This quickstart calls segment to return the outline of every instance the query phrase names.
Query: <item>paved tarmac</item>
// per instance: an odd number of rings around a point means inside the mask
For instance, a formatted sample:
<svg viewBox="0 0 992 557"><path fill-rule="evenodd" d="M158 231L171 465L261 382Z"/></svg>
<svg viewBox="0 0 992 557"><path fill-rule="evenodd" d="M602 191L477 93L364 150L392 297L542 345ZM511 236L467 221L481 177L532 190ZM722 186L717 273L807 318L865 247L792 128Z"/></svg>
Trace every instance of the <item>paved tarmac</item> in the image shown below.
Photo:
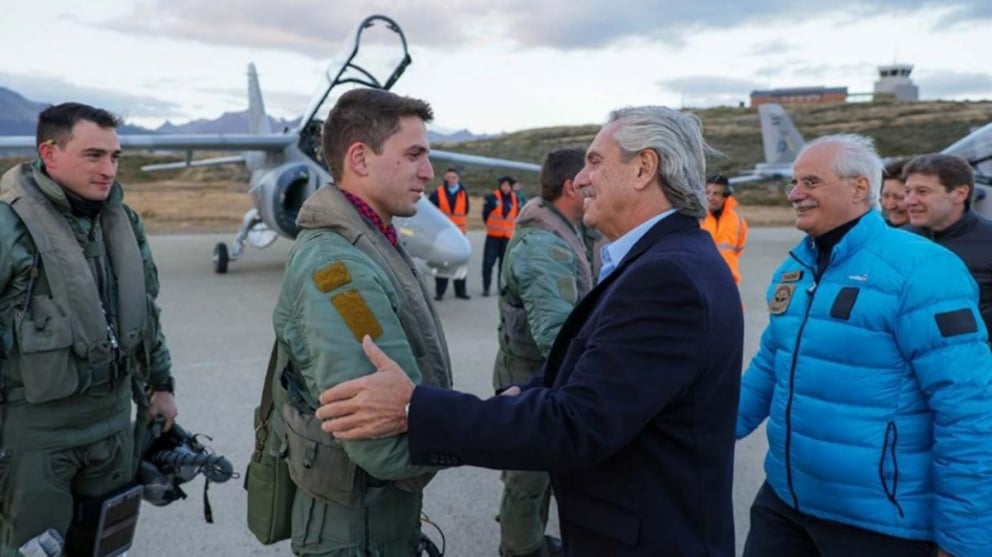
<svg viewBox="0 0 992 557"><path fill-rule="evenodd" d="M252 412L257 403L273 338L271 316L289 246L283 239L264 251L249 248L242 260L232 263L227 275L214 275L210 258L214 243L231 239L228 235L171 235L150 237L160 274L164 329L172 352L181 424L186 430L211 435L210 445L243 472L253 447ZM288 541L268 547L259 544L245 526L245 495L240 479L210 485L209 496L215 522L207 525L203 518L203 478L184 485L189 498L160 509L144 504L131 557L152 556L175 557L208 556L291 555ZM425 512L445 532L447 557L496 556L499 535L495 515L502 490L498 471L464 467L441 472L426 490ZM490 396L492 364L496 349L497 299L480 297L482 232L470 232L474 253L468 281L470 301L447 298L438 304L451 350L455 388L482 396ZM757 349L759 336L768 319L763 296L772 272L801 235L792 228L753 228L742 262L746 330L745 364ZM762 462L767 445L763 428L737 445L734 498L739 553L748 529L748 507L763 478ZM425 527L434 540L440 541L437 532ZM557 520L553 520L549 530L557 533Z"/></svg>

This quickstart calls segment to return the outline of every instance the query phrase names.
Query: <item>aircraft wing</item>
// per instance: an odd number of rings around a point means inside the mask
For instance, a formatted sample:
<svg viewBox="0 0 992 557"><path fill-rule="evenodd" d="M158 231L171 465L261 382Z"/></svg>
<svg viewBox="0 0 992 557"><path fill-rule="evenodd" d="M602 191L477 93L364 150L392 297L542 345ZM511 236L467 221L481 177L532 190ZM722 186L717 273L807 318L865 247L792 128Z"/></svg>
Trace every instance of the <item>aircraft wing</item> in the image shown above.
<svg viewBox="0 0 992 557"><path fill-rule="evenodd" d="M135 135L123 134L119 136L123 149L191 151L196 150L223 151L280 151L299 139L293 134L265 135L239 134L185 134ZM537 172L541 169L538 164L437 150L432 150L430 155L433 159L457 163ZM36 149L34 136L0 136L0 152L18 152L33 153Z"/></svg>
<svg viewBox="0 0 992 557"><path fill-rule="evenodd" d="M992 176L992 123L985 125L944 149L941 153L961 156L968 160L975 169L976 174L986 177Z"/></svg>
<svg viewBox="0 0 992 557"><path fill-rule="evenodd" d="M297 140L297 136L288 134L278 135L223 134L178 134L174 135L120 135L122 147L134 149L165 150L201 150L224 151L280 151Z"/></svg>
<svg viewBox="0 0 992 557"><path fill-rule="evenodd" d="M268 135L234 134L209 134L135 135L123 134L119 136L123 149L171 150L180 151L205 150L214 151L280 151L297 140L297 136L290 134ZM37 149L34 136L0 136L0 152L33 152Z"/></svg>
<svg viewBox="0 0 992 557"><path fill-rule="evenodd" d="M36 152L36 148L35 137L31 136L0 136L0 153L18 154L23 153L30 154Z"/></svg>
<svg viewBox="0 0 992 557"><path fill-rule="evenodd" d="M141 170L147 172L151 172L167 170L175 170L196 167L205 167L244 163L246 160L244 156L240 155L225 157L219 157L204 159L155 164L142 166Z"/></svg>
<svg viewBox="0 0 992 557"><path fill-rule="evenodd" d="M434 160L441 160L456 163L466 164L526 171L539 172L541 167L537 164L473 155L454 153L449 151L437 150L430 150L430 158Z"/></svg>
<svg viewBox="0 0 992 557"><path fill-rule="evenodd" d="M769 176L764 176L755 174L753 175L742 175L728 178L729 183L734 186L744 184L748 184L758 182L767 181L772 178Z"/></svg>

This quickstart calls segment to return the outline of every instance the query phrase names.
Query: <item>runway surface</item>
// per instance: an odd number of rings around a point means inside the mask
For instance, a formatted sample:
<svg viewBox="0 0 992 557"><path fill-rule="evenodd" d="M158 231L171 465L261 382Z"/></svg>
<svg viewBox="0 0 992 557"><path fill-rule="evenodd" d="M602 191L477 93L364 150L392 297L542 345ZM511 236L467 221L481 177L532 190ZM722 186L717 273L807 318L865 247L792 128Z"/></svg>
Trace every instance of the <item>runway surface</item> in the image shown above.
<svg viewBox="0 0 992 557"><path fill-rule="evenodd" d="M173 357L181 425L189 431L206 434L214 439L206 442L243 472L253 446L252 412L258 401L273 336L271 316L290 243L282 240L264 251L249 248L242 260L231 263L228 275L214 275L210 258L214 243L231 240L229 235L167 235L150 237L160 275L163 325ZM291 555L288 541L268 547L259 544L245 526L245 493L239 480L210 485L209 496L215 522L207 525L203 518L203 478L183 485L190 498L162 508L143 505L131 557L151 556L182 557L202 556ZM496 556L499 536L495 516L502 488L497 471L463 467L441 472L429 486L425 496L425 512L445 532L447 557ZM488 397L492 392L491 374L496 347L496 297L481 298L482 232L469 232L474 251L468 283L471 300L457 300L449 296L438 304L450 348L456 389ZM745 305L745 365L757 349L759 336L767 321L764 293L772 272L802 235L792 228L753 228L742 261L742 295ZM763 428L737 445L734 494L738 555L747 531L749 505L764 476L761 463L767 446ZM425 527L435 541L441 542L437 532ZM556 519L548 530L558 532Z"/></svg>

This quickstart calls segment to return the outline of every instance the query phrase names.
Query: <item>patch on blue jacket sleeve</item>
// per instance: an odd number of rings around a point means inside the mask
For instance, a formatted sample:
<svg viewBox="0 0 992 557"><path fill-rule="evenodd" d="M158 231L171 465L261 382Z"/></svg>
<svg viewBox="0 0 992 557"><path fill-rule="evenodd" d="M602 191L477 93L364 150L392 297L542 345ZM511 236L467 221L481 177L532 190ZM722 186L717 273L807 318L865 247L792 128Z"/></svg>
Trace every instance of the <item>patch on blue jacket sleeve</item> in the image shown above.
<svg viewBox="0 0 992 557"><path fill-rule="evenodd" d="M970 309L962 309L949 312L941 313L935 315L935 320L942 336L945 337L974 333L978 331L977 324L974 314Z"/></svg>
<svg viewBox="0 0 992 557"><path fill-rule="evenodd" d="M331 297L331 303L339 313L356 340L361 342L366 334L375 340L383 334L383 329L362 295L355 288Z"/></svg>
<svg viewBox="0 0 992 557"><path fill-rule="evenodd" d="M321 292L325 293L351 282L352 278L346 266L343 262L336 262L315 272L312 278L314 283Z"/></svg>

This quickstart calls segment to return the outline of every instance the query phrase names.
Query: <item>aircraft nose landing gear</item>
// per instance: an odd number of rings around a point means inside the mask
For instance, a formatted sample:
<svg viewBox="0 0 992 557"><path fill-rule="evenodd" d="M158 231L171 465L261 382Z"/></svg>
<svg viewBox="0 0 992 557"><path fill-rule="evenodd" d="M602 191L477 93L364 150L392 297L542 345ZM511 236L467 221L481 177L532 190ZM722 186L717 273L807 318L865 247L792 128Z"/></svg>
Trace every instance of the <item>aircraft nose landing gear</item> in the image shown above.
<svg viewBox="0 0 992 557"><path fill-rule="evenodd" d="M215 273L220 274L225 274L227 271L229 259L229 255L227 245L223 242L216 244L213 253L213 264Z"/></svg>
<svg viewBox="0 0 992 557"><path fill-rule="evenodd" d="M230 252L227 245L223 242L216 244L213 253L213 264L215 273L224 275L227 271L229 262L236 261L242 256L246 242L257 249L264 249L273 243L278 237L277 233L265 224L257 209L252 208L244 215L239 232L233 240Z"/></svg>

